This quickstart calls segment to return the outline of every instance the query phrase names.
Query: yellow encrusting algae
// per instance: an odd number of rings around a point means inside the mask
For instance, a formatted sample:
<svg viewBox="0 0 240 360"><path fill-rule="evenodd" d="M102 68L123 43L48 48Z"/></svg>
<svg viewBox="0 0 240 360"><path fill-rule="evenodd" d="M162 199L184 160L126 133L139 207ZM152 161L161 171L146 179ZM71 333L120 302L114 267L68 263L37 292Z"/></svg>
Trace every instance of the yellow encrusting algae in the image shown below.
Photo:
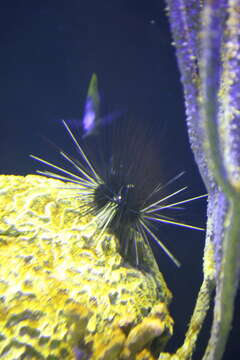
<svg viewBox="0 0 240 360"><path fill-rule="evenodd" d="M90 216L80 217L81 200L78 196L76 186L34 175L22 176L9 176L1 175L0 180L0 358L5 360L38 359L56 360L54 359L131 360L154 359L172 333L173 322L168 312L168 305L171 299L171 295L158 269L151 251L141 243L145 254L144 263L145 272L125 263L118 251L118 241L112 234L104 233L99 239L96 219ZM155 348L150 347L154 339Z"/></svg>

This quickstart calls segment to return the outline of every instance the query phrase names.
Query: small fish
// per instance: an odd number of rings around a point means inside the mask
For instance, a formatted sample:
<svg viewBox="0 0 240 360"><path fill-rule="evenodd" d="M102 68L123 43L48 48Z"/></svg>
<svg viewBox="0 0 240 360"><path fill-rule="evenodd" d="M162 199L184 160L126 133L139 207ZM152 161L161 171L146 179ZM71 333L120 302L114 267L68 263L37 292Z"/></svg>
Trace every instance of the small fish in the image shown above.
<svg viewBox="0 0 240 360"><path fill-rule="evenodd" d="M116 110L104 116L100 116L100 96L98 88L98 83L97 76L94 72L91 77L88 89L87 96L84 109L82 118L67 119L66 122L71 124L71 126L77 128L81 128L83 133L82 137L85 138L94 135L98 134L100 128L109 124L114 120L120 117L124 112L120 110Z"/></svg>
<svg viewBox="0 0 240 360"><path fill-rule="evenodd" d="M100 98L98 88L98 82L97 77L95 73L93 73L90 82L87 94L87 97L83 116L82 121L82 126L84 135L83 136L85 137L94 134L97 130L100 125L101 125L100 112Z"/></svg>
<svg viewBox="0 0 240 360"><path fill-rule="evenodd" d="M100 127L105 126L109 124L114 120L120 117L125 112L122 110L116 110L102 117L100 115L100 97L98 87L98 83L97 76L94 72L90 81L87 96L82 123L83 133L84 133L83 137L85 137L98 134Z"/></svg>

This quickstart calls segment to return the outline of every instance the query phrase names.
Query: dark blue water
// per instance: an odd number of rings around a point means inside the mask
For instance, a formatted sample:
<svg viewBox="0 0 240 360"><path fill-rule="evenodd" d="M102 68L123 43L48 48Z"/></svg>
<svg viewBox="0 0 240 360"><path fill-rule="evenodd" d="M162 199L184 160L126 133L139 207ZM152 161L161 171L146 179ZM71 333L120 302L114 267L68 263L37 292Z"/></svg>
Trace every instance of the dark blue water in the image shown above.
<svg viewBox="0 0 240 360"><path fill-rule="evenodd" d="M159 162L163 165L165 177L172 176L182 170L186 171L185 182L190 188L189 196L199 195L205 191L189 146L185 124L184 103L180 80L163 2L151 0L140 1L133 0L105 1L91 0L87 1L75 0L70 1L57 0L36 2L13 0L2 5L0 27L1 38L0 99L0 170L1 174L29 174L35 171L37 164L27 156L31 153L42 156L54 161L54 150L42 139L46 137L64 147L70 145L59 119L75 119L82 115L88 85L92 72L97 73L101 90L103 112L108 113L117 109L127 109L128 114L147 128L151 125L153 129L151 135ZM163 234L164 242L182 263L180 271L156 248L157 256L161 269L174 295L171 312L175 320L175 334L166 351L173 352L181 344L201 280L201 260L204 243L204 234L188 230L164 227ZM204 224L205 204L200 201L194 208L194 215L186 214L186 219L197 225ZM224 360L231 359L234 351L240 351L233 332ZM199 359L205 346L209 328L209 323L205 327L195 359ZM122 141L131 141L129 134Z"/></svg>

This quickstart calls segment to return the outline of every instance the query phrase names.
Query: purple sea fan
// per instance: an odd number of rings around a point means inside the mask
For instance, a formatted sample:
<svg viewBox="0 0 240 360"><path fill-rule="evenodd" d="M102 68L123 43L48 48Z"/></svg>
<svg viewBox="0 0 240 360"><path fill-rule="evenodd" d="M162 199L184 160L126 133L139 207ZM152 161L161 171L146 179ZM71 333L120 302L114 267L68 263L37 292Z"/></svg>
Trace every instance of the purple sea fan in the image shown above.
<svg viewBox="0 0 240 360"><path fill-rule="evenodd" d="M240 248L239 244L240 234L239 218L240 210L240 138L239 105L240 91L239 87L240 79L239 65L240 53L240 21L239 8L240 4L238 0L208 0L204 1L188 0L167 0L169 20L176 49L176 53L184 91L188 127L190 140L196 161L209 193L208 216L208 222L204 260L204 279L186 337L185 344L176 352L181 359L189 359L195 346L197 337L209 305L211 292L216 286L216 293L214 309L214 317L210 340L204 356L204 360L220 360L223 354L228 334L231 327L234 300L239 280L239 270ZM214 256L211 260L212 251Z"/></svg>

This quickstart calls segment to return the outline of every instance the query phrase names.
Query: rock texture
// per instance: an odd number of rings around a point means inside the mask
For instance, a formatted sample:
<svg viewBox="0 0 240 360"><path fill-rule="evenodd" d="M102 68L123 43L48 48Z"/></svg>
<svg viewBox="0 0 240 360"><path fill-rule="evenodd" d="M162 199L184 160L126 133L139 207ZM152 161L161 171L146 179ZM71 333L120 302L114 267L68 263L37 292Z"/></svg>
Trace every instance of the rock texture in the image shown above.
<svg viewBox="0 0 240 360"><path fill-rule="evenodd" d="M23 176L0 176L0 358L5 360L30 359L54 359L131 360L156 359L157 355L172 333L172 320L168 312L168 306L171 295L157 267L150 251L142 244L144 256L144 271L135 268L130 264L125 263L118 251L118 240L110 234L105 233L99 239L96 219L91 217L81 217L81 200L77 196L77 187L59 181L33 175Z"/></svg>

